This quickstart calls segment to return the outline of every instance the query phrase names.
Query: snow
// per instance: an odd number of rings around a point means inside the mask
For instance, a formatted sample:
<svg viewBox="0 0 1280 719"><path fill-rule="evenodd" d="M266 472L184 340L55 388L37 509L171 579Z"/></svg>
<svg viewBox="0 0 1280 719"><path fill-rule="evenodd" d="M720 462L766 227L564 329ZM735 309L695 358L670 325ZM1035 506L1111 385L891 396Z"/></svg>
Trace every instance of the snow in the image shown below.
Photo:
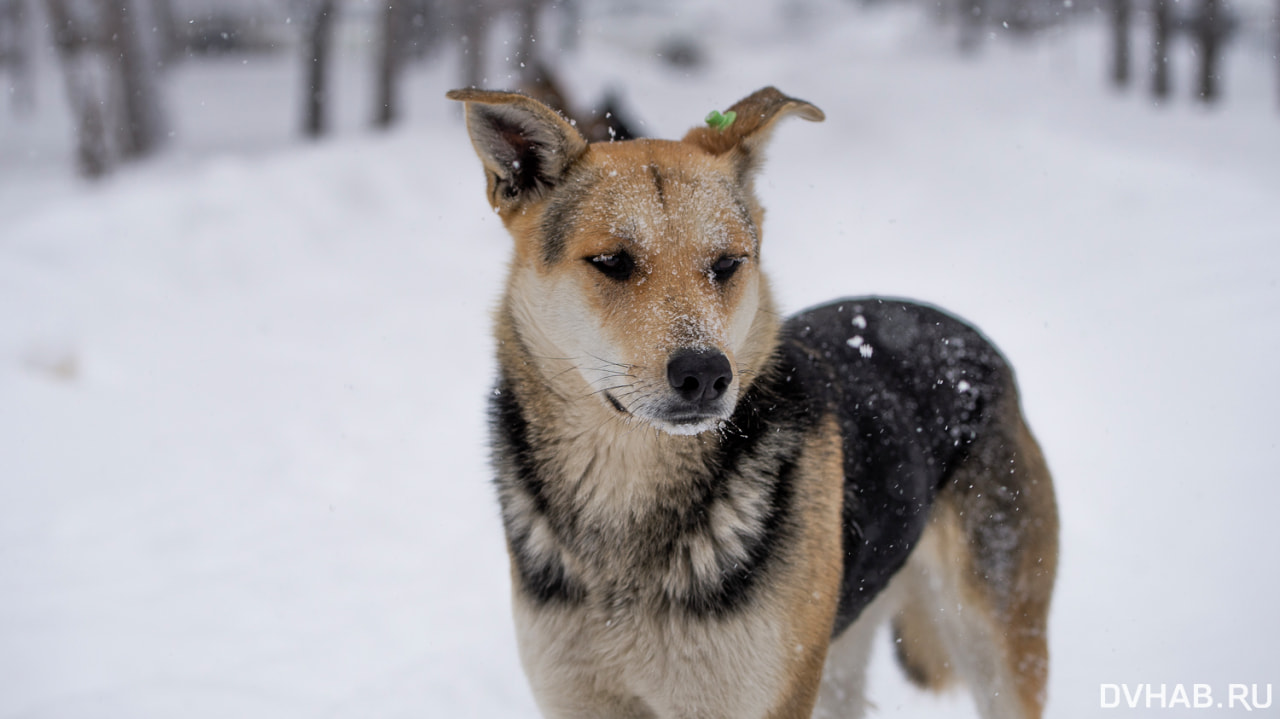
<svg viewBox="0 0 1280 719"><path fill-rule="evenodd" d="M457 73L450 62L413 70L406 82L408 124L390 136L365 135L366 59L347 46L335 140L308 146L291 139L298 66L285 55L192 63L174 73L171 97L175 134L167 155L92 187L69 178L71 135L54 66L44 62L36 117L0 117L0 717L107 717L536 716L514 649L505 552L487 465L484 411L492 377L489 313L499 292L510 243L484 201L484 180L455 106L442 98ZM565 66L574 87L622 86L645 131L671 138L763 84L773 84L824 109L825 124L787 122L777 129L758 188L767 211L763 260L789 312L841 295L877 293L926 299L978 323L1018 368L1025 410L1055 473L1063 524L1061 573L1052 616L1050 717L1097 716L1101 683L1208 683L1225 699L1228 683L1276 682L1276 527L1280 326L1280 120L1265 59L1240 50L1226 59L1226 105L1209 110L1178 100L1156 109L1139 93L1116 95L1102 85L1103 28L1087 22L1033 47L1000 40L965 60L929 21L902 10L867 13L847 3L817 2L785 24L761 7L735 13L726 30L705 33L712 65L699 72L664 68L588 26ZM884 717L975 716L963 693L930 698L905 684L882 637L871 669L870 696ZM707 13L695 7L679 23L701 29Z"/></svg>

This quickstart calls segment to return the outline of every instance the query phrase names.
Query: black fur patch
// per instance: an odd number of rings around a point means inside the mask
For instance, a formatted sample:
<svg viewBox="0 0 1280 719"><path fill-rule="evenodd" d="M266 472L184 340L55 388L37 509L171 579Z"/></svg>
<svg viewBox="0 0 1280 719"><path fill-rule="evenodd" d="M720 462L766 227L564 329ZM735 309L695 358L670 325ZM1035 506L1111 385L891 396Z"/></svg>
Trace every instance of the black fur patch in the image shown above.
<svg viewBox="0 0 1280 719"><path fill-rule="evenodd" d="M1008 366L995 348L973 328L937 310L919 304L875 298L855 298L804 311L787 322L786 331L798 359L829 379L820 385L839 419L843 438L845 479L843 517L844 570L834 635L846 629L903 564L923 531L932 499L991 420L989 409L1000 399L1008 380Z"/></svg>
<svg viewBox="0 0 1280 719"><path fill-rule="evenodd" d="M490 407L490 417L494 444L495 462L498 466L498 486L505 513L511 503L509 493L520 492L531 501L535 513L543 518L551 516L551 504L547 495L544 477L549 470L537 458L531 444L530 427L510 386L503 380L494 392ZM578 603L584 598L584 589L571 579L559 557L534 557L528 549L529 527L514 517L504 516L509 547L523 590L541 603Z"/></svg>
<svg viewBox="0 0 1280 719"><path fill-rule="evenodd" d="M563 563L557 561L543 564L532 565L528 563L522 563L517 565L522 587L535 601L541 604L559 603L568 604L579 604L585 597L585 591L580 585L569 578Z"/></svg>
<svg viewBox="0 0 1280 719"><path fill-rule="evenodd" d="M548 501L545 495L542 475L543 469L533 453L529 436L529 426L508 383L502 382L494 391L491 406L491 421L498 444L496 453L498 462L509 461L512 469L511 477L513 483L533 499L538 512L548 511Z"/></svg>

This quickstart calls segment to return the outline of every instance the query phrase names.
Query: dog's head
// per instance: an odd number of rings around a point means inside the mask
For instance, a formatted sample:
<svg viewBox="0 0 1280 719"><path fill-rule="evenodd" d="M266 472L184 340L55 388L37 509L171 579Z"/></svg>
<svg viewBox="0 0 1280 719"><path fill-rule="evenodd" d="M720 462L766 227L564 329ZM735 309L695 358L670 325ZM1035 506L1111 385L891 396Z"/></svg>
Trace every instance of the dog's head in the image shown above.
<svg viewBox="0 0 1280 719"><path fill-rule="evenodd" d="M752 187L762 148L776 121L791 114L819 122L824 115L814 106L767 87L738 102L712 126L693 128L682 141L641 140L589 144L570 123L543 104L517 93L457 89L447 96L465 102L468 131L487 174L489 200L516 242L506 304L517 334L557 393L581 397L674 434L691 434L710 429L731 415L740 392L771 351L777 325L759 267L762 213Z"/></svg>

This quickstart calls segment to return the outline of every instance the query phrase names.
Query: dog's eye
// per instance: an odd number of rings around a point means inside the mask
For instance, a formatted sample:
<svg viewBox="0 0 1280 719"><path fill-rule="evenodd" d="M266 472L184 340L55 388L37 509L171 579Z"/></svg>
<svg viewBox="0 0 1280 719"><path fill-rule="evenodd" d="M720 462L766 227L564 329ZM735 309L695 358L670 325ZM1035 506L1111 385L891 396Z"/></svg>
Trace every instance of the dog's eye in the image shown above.
<svg viewBox="0 0 1280 719"><path fill-rule="evenodd" d="M718 283L724 283L733 275L745 260L747 258L741 257L722 257L712 265L711 274L714 281Z"/></svg>
<svg viewBox="0 0 1280 719"><path fill-rule="evenodd" d="M611 254L604 254L586 259L593 267L611 279L618 281L624 281L630 278L634 269L634 262L630 255L624 252L619 252Z"/></svg>

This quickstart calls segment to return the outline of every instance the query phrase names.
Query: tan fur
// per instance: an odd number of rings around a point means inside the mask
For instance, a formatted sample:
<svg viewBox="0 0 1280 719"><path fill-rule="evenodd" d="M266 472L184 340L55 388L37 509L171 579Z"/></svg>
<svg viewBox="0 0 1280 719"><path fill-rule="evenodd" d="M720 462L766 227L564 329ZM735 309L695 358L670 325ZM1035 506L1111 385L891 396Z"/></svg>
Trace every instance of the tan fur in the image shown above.
<svg viewBox="0 0 1280 719"><path fill-rule="evenodd" d="M752 191L752 175L773 122L790 113L820 121L818 108L767 88L733 106L740 117L726 132L697 127L680 142L649 140L588 145L563 118L525 96L474 90L454 91L449 97L467 102L469 129L487 171L489 200L516 242L496 327L499 362L531 430L529 453L560 468L559 481L541 488L546 497L576 507L575 520L600 536L600 556L567 553L545 518L528 520L521 549L533 558L565 555L567 573L601 587L630 587L629 523L686 486L717 432L680 433L656 420L650 403L667 385L667 360L675 350L710 348L723 353L733 369L724 404L728 407L757 380L777 342L780 321L759 264L763 213ZM1047 671L1046 620L1056 563L1057 521L1049 474L1010 389L995 430L978 442L934 505L928 527L905 567L851 628L829 647L843 570L841 512L844 479L841 432L834 416L826 416L804 436L794 474L794 525L768 578L742 610L711 619L656 609L646 596L677 596L716 571L716 552L735 557L742 529L761 520L752 496L730 494L710 506L705 532L682 535L671 565L652 587L635 587L615 603L538 604L516 588L513 601L521 658L542 712L549 717L800 719L811 716L860 716L866 657L877 623L893 615L901 659L917 683L937 690L956 676L972 687L983 717L1034 719L1042 712ZM494 147L532 138L556 151L522 157L538 166L577 187L570 210L551 206L542 183ZM635 277L624 286L601 275L590 260L621 252L635 259ZM707 269L722 257L744 259L729 285L716 285ZM564 211L571 230L549 245L547 230L551 213ZM514 493L503 512L537 517L527 497ZM501 123L518 120L527 124L513 131ZM513 586L520 582L513 553Z"/></svg>
<svg viewBox="0 0 1280 719"><path fill-rule="evenodd" d="M841 543L840 524L841 486L829 481L829 477L842 475L842 457L838 427L833 419L829 419L818 436L811 440L804 454L803 476L813 480L801 482L800 512L804 535L795 545L795 556L786 558L795 576L783 585L779 598L780 610L790 624L788 638L793 644L781 646L781 653L791 655L782 702L768 715L774 719L810 717L817 696L838 596L835 591L820 589L837 587L841 577Z"/></svg>

